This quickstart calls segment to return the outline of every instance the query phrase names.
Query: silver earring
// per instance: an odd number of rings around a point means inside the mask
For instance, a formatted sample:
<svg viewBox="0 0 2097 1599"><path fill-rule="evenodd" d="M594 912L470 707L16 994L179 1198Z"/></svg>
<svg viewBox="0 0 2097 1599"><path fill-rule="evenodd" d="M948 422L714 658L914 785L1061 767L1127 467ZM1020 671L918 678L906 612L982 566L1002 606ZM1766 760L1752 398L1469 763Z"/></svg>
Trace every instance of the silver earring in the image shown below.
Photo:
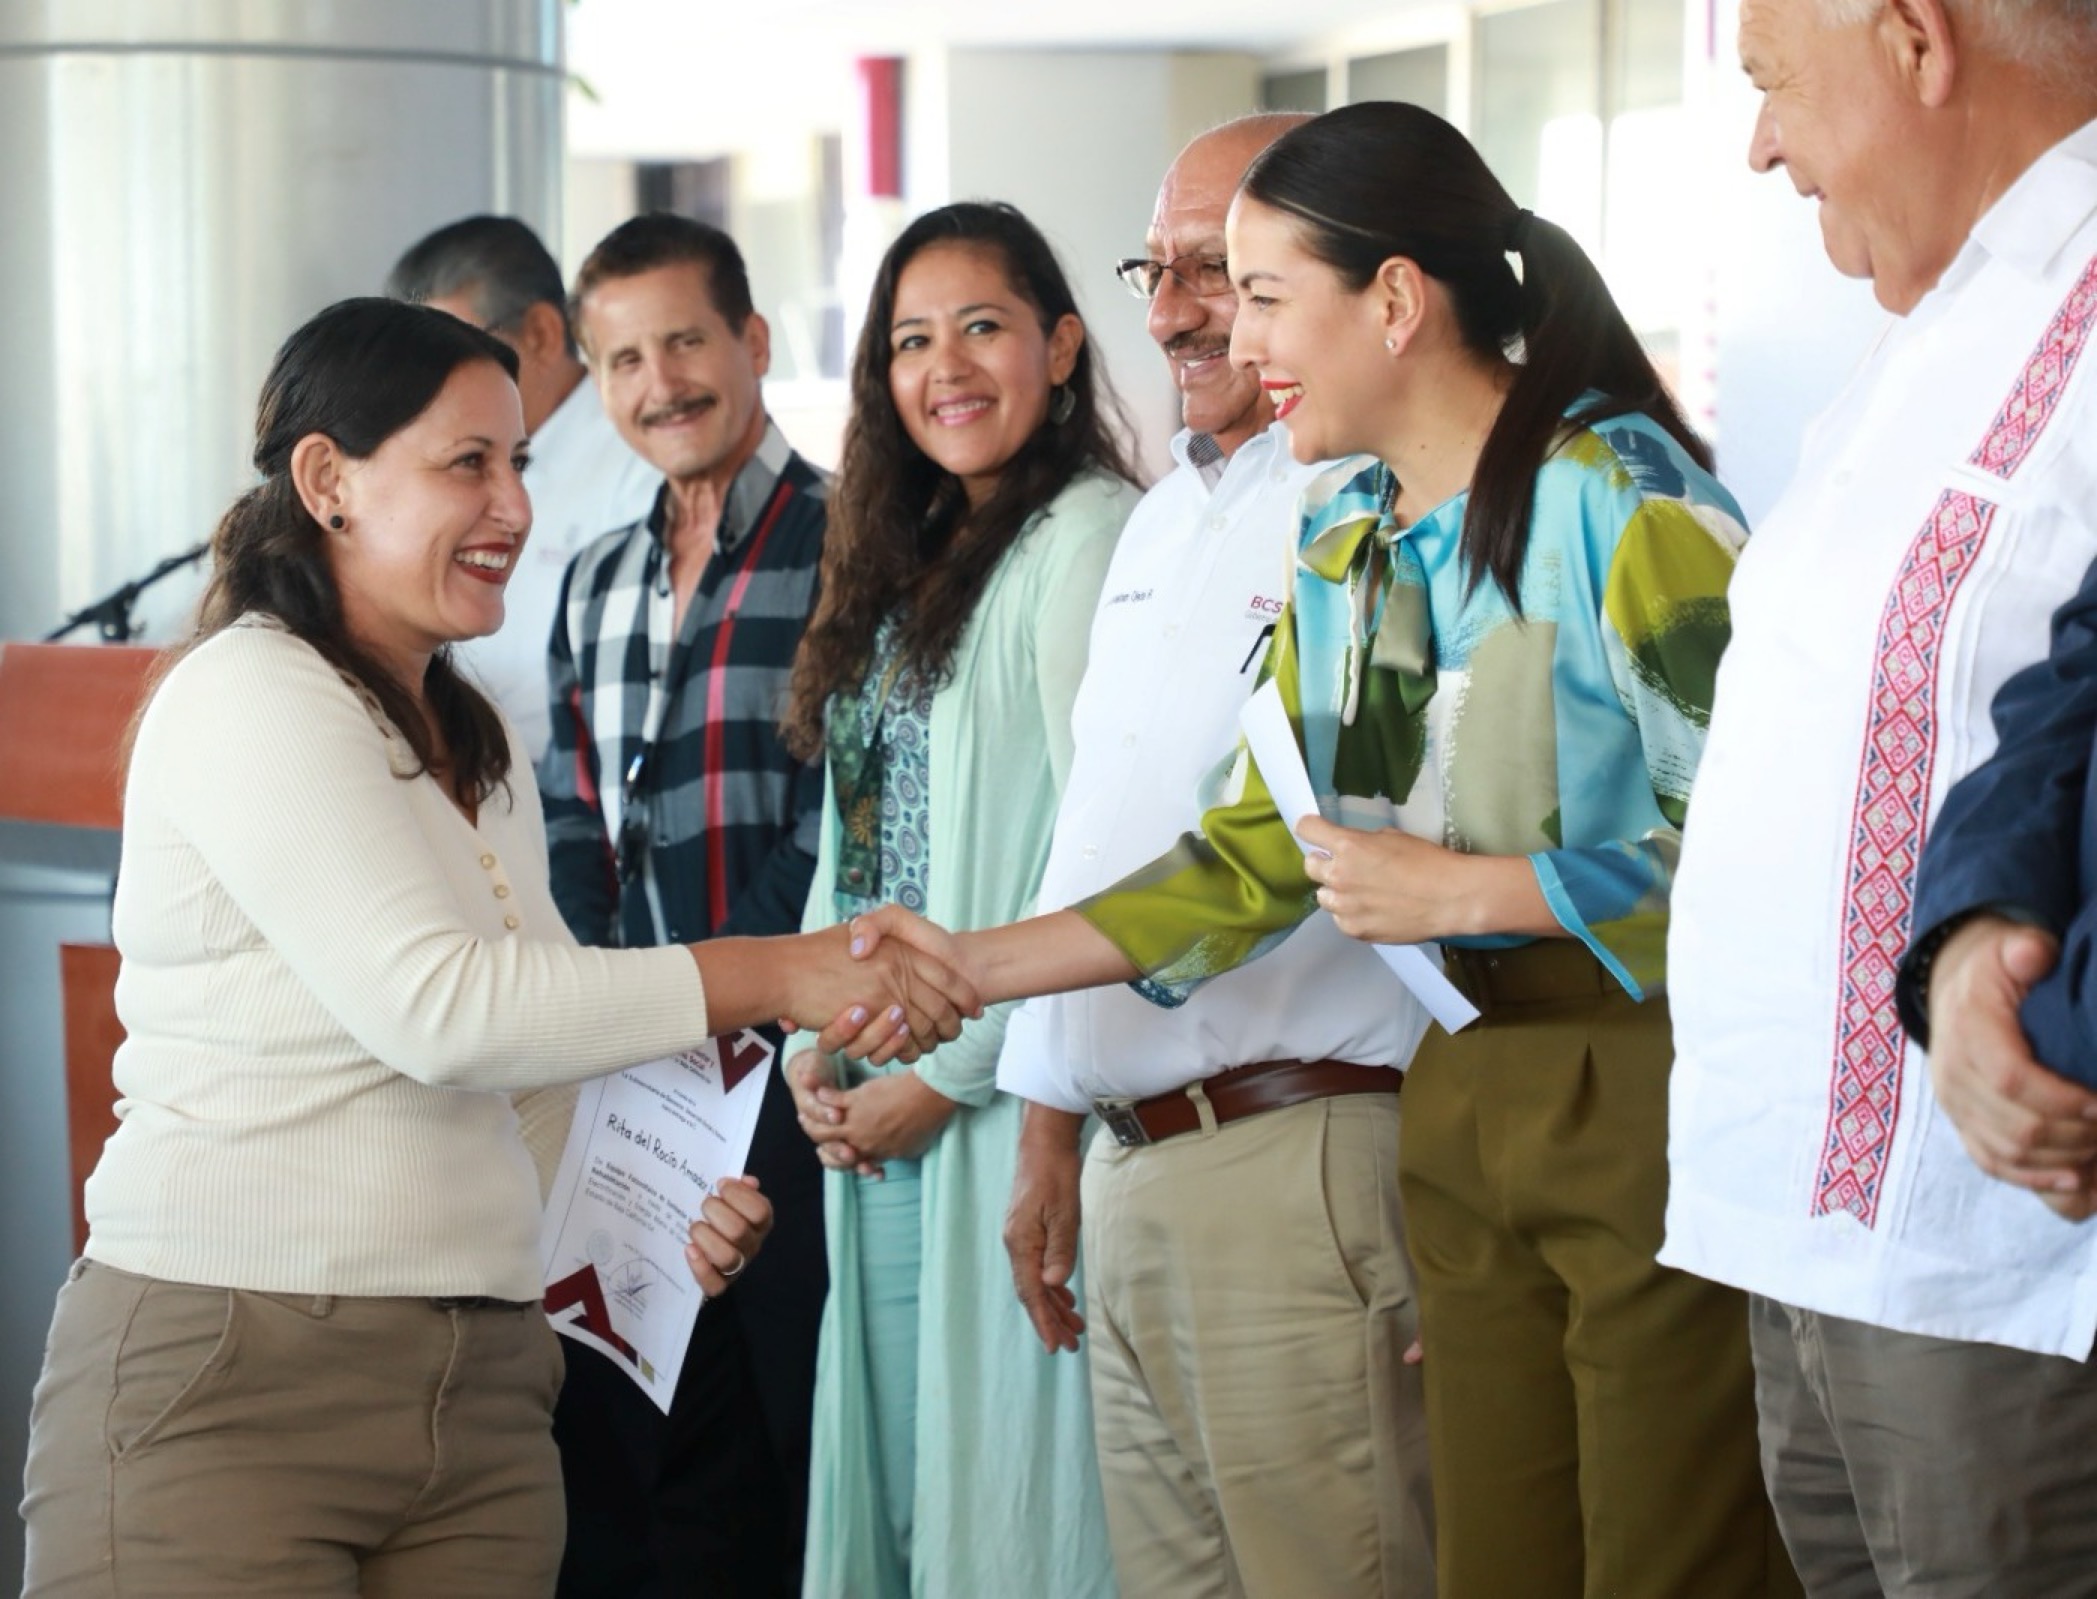
<svg viewBox="0 0 2097 1599"><path fill-rule="evenodd" d="M1075 412L1077 401L1074 389L1068 384L1053 387L1047 418L1054 425L1060 426L1068 422Z"/></svg>

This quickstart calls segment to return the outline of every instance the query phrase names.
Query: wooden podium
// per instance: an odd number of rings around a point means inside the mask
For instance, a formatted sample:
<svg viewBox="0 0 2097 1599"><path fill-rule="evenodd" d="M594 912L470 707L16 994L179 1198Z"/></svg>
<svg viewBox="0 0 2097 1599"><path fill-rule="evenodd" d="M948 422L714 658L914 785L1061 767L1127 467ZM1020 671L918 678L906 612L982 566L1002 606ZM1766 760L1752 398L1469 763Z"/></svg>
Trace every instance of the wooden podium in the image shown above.
<svg viewBox="0 0 2097 1599"><path fill-rule="evenodd" d="M123 742L142 697L156 651L139 647L10 643L0 646L0 860L12 865L114 874L121 817ZM73 1245L76 1253L86 1240L81 1188L116 1124L110 1063L123 1035L114 1010L117 951L105 944L64 943L58 949L64 1032L66 1121L72 1188Z"/></svg>

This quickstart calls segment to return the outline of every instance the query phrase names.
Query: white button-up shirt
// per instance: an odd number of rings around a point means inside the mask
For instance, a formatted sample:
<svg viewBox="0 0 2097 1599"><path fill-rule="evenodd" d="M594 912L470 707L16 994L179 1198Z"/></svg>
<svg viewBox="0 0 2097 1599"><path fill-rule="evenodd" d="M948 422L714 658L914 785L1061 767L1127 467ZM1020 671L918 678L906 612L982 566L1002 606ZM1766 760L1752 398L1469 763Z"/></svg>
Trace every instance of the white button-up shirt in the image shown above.
<svg viewBox="0 0 2097 1599"><path fill-rule="evenodd" d="M523 480L533 507L532 529L521 560L505 588L505 622L495 634L457 646L456 653L516 727L535 765L551 739L547 655L562 577L577 551L598 536L647 516L663 476L630 450L604 413L594 381L584 377L530 439L530 462Z"/></svg>
<svg viewBox="0 0 2097 1599"><path fill-rule="evenodd" d="M1189 455L1190 433L1174 439L1177 468L1146 495L1123 531L1093 624L1087 670L1072 713L1075 751L1037 904L1046 909L1067 906L1146 864L1199 822L1201 781L1236 748L1238 712L1250 693L1288 591L1300 493L1322 467L1297 465L1278 423L1236 450L1213 484ZM1402 1067L1424 1028L1424 1013L1369 947L1345 936L1320 912L1266 957L1203 986L1182 1008L1160 1009L1122 985L1032 1001L1014 1017L999 1063L999 1088L1060 1109L1085 1110L1091 1098L1148 1097L1237 1065L1273 1059L1337 1059Z"/></svg>
<svg viewBox="0 0 2097 1599"><path fill-rule="evenodd" d="M1914 1333L2085 1357L2097 1333L2097 1229L2060 1221L2032 1195L1982 1175L1933 1101L1924 1060L1896 1021L1892 978L1907 942L1923 832L1949 787L1993 751L1989 704L2005 677L2045 653L2050 613L2075 592L2097 543L2097 145L2093 123L2038 160L1983 218L1935 290L1886 332L1844 392L1811 429L1796 480L1749 543L1731 588L1734 639L1719 672L1711 731L1689 811L1667 955L1678 1053L1671 1091L1671 1181L1664 1262L1799 1306Z"/></svg>

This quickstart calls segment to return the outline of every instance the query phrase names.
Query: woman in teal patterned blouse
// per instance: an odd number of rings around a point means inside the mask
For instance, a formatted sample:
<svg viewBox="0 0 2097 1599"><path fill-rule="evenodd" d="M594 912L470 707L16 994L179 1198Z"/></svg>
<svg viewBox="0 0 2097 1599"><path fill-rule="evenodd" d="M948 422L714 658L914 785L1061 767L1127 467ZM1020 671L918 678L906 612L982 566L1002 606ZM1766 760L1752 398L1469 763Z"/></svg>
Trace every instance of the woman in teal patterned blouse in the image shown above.
<svg viewBox="0 0 2097 1599"><path fill-rule="evenodd" d="M1113 401L1093 362L1066 280L1041 234L1010 206L961 203L929 213L906 227L880 268L853 371L853 410L826 535L821 601L797 660L787 734L806 754L826 753L825 821L805 927L825 928L887 903L960 927L995 926L1027 913L1040 879L1070 749L1070 705L1082 673L1092 613L1115 540L1137 496L1107 422ZM804 1591L814 1599L1034 1594L1106 1599L1112 1594L1084 1364L1043 1352L1008 1289L999 1229L1016 1162L1018 1104L994 1088L1005 1009L968 1021L951 1047L908 1066L869 1073L790 1041L787 1066L807 1129L828 1166L824 1208L831 1279L819 1354Z"/></svg>
<svg viewBox="0 0 2097 1599"><path fill-rule="evenodd" d="M1760 1484L1744 1303L1734 1292L1660 1267L1670 1036L1663 973L1669 887L1728 624L1724 593L1744 527L1588 258L1565 232L1517 207L1459 133L1418 107L1362 103L1314 120L1275 143L1249 172L1231 213L1228 259L1240 297L1232 359L1258 369L1301 461L1364 455L1332 470L1307 494L1293 598L1264 670L1279 685L1326 813L1291 829L1243 751L1226 771L1202 826L1156 863L1068 913L953 940L886 911L873 924L956 959L992 999L1130 978L1162 1004L1261 952L1323 906L1349 934L1378 942L1436 941L1483 1017L1461 1033L1431 1035L1412 1063L1403 1100L1401 1185L1420 1298L1444 1596L1753 1596L1797 1592Z"/></svg>

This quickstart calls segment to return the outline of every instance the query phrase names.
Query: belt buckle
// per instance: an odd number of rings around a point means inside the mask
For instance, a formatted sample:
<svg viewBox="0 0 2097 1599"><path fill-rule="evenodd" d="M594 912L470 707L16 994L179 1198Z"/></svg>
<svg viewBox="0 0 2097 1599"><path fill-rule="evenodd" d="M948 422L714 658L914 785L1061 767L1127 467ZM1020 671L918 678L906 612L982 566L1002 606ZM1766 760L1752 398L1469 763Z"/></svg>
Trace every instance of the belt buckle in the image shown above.
<svg viewBox="0 0 2097 1599"><path fill-rule="evenodd" d="M1152 1141L1136 1113L1136 1101L1128 1099L1114 1100L1094 1100L1093 1105L1095 1114L1120 1147L1133 1148L1148 1146Z"/></svg>

